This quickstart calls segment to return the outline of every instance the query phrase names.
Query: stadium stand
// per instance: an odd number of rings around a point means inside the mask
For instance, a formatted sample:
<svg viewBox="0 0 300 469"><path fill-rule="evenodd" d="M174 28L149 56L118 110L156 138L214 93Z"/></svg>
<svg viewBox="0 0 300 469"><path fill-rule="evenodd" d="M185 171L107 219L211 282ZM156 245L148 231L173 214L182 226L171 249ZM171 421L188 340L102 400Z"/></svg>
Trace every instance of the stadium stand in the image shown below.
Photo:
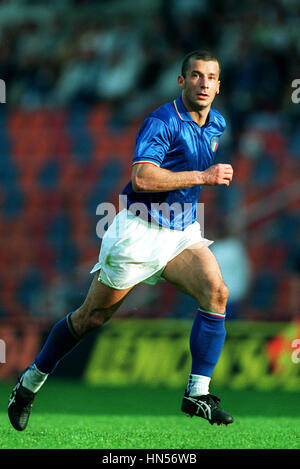
<svg viewBox="0 0 300 469"><path fill-rule="evenodd" d="M235 239L242 247L249 270L242 293L229 302L229 318L281 320L289 320L299 317L300 263L300 204L300 143L299 105L291 101L291 81L300 77L299 62L300 44L298 38L300 15L300 6L298 1L254 1L250 14L241 1L231 14L230 2L213 1L189 2L179 26L176 20L180 1L143 2L146 13L143 19L136 13L122 10L119 2L69 1L53 2L47 14L38 2L22 1L1 3L0 77L7 85L7 104L0 104L1 169L0 174L0 238L0 318L15 320L30 317L52 318L66 313L59 308L75 306L84 298L89 278L89 271L98 255L100 242L96 234L96 207L101 201L118 203L118 194L128 179L136 132L145 115L153 108L177 94L176 76L182 56L192 48L209 47L214 49L222 64L222 92L215 105L225 116L228 127L217 155L217 161L231 161L236 175L229 189L204 189L202 201L205 205L205 235L213 240ZM192 315L192 301L166 285L161 285L147 297L151 308L144 304L140 308L122 309L123 316L136 314L183 318ZM228 256L233 245L227 243ZM62 12L70 12L66 19ZM237 34L244 27L244 35Z"/></svg>

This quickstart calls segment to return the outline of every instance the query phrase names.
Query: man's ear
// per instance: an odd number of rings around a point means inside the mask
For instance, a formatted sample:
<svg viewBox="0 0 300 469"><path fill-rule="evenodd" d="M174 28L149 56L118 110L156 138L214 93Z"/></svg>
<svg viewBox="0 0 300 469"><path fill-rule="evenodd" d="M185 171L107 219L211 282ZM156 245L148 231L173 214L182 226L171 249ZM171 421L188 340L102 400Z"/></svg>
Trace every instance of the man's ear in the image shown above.
<svg viewBox="0 0 300 469"><path fill-rule="evenodd" d="M183 76L181 75L180 74L177 78L177 81L180 88L183 89L184 87L184 80L185 80Z"/></svg>

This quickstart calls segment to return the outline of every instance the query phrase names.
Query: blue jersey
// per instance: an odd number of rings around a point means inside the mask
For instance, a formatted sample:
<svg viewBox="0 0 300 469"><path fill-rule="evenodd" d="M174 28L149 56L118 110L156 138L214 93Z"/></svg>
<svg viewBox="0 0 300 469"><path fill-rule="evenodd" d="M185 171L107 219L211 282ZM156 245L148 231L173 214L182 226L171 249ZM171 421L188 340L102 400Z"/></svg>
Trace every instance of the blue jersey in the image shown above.
<svg viewBox="0 0 300 469"><path fill-rule="evenodd" d="M136 146L132 164L151 164L174 172L185 171L203 171L212 165L218 145L219 139L226 127L225 120L217 110L211 108L205 125L200 126L194 121L184 105L180 95L176 100L163 105L147 116L140 128L136 138ZM121 193L127 197L127 208L140 216L161 226L178 230L183 230L197 219L197 205L201 190L201 186L162 192L133 192L131 180Z"/></svg>

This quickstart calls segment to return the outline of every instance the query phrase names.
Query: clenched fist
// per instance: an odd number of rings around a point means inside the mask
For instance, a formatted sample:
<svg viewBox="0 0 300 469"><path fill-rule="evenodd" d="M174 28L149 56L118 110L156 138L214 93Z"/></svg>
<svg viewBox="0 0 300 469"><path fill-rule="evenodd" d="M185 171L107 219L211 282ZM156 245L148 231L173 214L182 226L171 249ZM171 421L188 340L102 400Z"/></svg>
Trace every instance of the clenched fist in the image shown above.
<svg viewBox="0 0 300 469"><path fill-rule="evenodd" d="M207 185L211 186L218 185L224 185L228 186L232 180L233 176L233 167L229 164L217 164L210 167L202 172L203 181L203 185Z"/></svg>

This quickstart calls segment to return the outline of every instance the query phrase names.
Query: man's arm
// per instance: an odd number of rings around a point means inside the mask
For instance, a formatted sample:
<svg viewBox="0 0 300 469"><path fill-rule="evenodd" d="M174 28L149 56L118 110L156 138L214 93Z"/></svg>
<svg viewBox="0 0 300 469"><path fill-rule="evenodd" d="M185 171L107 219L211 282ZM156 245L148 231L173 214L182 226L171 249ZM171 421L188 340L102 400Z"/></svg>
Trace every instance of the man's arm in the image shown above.
<svg viewBox="0 0 300 469"><path fill-rule="evenodd" d="M133 166L131 179L134 192L161 192L194 187L200 185L207 185L211 186L218 185L224 185L229 186L233 176L233 170L231 164L217 164L210 167L204 171L189 171L175 172L149 164L144 163L140 164L136 164Z"/></svg>

